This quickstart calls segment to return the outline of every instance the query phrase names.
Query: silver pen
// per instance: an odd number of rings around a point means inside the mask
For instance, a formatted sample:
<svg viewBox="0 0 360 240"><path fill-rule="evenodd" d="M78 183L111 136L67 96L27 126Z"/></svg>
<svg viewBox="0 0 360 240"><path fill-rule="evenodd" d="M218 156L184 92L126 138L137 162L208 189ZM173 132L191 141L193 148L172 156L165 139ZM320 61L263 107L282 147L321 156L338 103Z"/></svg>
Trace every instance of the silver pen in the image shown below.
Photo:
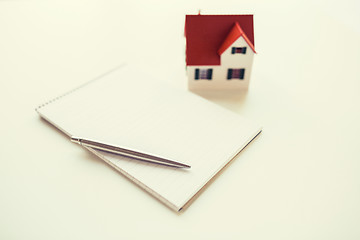
<svg viewBox="0 0 360 240"><path fill-rule="evenodd" d="M108 152L114 153L132 158L143 161L159 164L173 167L184 168L190 168L191 166L178 162L163 158L139 152L107 144L83 138L76 137L72 136L71 141L79 144L83 146L89 147L100 150Z"/></svg>

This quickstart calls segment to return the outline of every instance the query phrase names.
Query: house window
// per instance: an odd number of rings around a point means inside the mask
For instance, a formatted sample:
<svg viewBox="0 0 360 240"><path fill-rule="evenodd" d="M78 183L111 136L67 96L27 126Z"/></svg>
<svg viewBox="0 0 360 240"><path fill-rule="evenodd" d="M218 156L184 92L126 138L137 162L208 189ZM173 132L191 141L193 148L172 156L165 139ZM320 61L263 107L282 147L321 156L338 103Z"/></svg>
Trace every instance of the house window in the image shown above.
<svg viewBox="0 0 360 240"><path fill-rule="evenodd" d="M195 68L195 80L203 79L210 80L212 79L212 75L213 69L201 69L197 68L196 70Z"/></svg>
<svg viewBox="0 0 360 240"><path fill-rule="evenodd" d="M238 79L242 80L244 79L245 69L243 68L239 69L228 69L227 78L229 80L234 79Z"/></svg>
<svg viewBox="0 0 360 240"><path fill-rule="evenodd" d="M232 50L232 54L246 54L246 47L233 47Z"/></svg>

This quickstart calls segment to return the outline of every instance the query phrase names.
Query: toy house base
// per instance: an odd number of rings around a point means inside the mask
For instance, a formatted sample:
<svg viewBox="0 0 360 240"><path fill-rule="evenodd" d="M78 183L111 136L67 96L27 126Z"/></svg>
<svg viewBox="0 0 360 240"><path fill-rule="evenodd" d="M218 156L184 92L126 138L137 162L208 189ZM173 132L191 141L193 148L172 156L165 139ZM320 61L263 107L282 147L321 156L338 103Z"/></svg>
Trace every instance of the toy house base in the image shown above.
<svg viewBox="0 0 360 240"><path fill-rule="evenodd" d="M200 68L197 66L187 66L188 85L188 89L196 91L202 90L209 91L235 91L240 90L244 91L248 90L249 84L249 77L245 77L243 80L235 79L227 80L226 77L227 72L223 67L219 66L212 66L213 71L214 75L218 75L220 76L215 76L210 80L196 80L190 76L195 76L195 70ZM248 71L251 69L245 69Z"/></svg>

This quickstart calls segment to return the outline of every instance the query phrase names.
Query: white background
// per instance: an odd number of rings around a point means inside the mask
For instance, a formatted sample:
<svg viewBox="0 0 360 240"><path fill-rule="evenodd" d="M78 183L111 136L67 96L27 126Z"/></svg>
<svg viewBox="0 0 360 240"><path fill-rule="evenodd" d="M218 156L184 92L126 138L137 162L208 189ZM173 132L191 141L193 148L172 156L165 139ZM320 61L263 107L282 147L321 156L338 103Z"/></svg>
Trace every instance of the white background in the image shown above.
<svg viewBox="0 0 360 240"><path fill-rule="evenodd" d="M360 107L360 3L356 1L215 1L86 1L31 1L1 0L0 5L0 150L0 239L360 239ZM36 106L126 61L135 63L152 75L165 79L186 89L184 24L185 14L196 14L199 8L203 14L228 13L254 13L256 55L254 62L250 88L247 94L202 94L208 99L248 118L255 119L264 125L264 132L239 155L193 203L187 210L180 214L173 212L94 156L69 141L66 137L39 118L34 110Z"/></svg>

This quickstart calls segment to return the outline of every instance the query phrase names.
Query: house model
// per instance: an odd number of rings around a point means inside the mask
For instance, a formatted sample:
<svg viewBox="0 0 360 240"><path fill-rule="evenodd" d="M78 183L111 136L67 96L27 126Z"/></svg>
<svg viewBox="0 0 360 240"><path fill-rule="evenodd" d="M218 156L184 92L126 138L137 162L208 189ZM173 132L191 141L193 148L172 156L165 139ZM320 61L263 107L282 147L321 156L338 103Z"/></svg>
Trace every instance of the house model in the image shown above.
<svg viewBox="0 0 360 240"><path fill-rule="evenodd" d="M186 47L186 59L188 82L189 90L229 90L248 89L253 59L255 52L254 44L253 15L202 15L186 15L185 27Z"/></svg>

